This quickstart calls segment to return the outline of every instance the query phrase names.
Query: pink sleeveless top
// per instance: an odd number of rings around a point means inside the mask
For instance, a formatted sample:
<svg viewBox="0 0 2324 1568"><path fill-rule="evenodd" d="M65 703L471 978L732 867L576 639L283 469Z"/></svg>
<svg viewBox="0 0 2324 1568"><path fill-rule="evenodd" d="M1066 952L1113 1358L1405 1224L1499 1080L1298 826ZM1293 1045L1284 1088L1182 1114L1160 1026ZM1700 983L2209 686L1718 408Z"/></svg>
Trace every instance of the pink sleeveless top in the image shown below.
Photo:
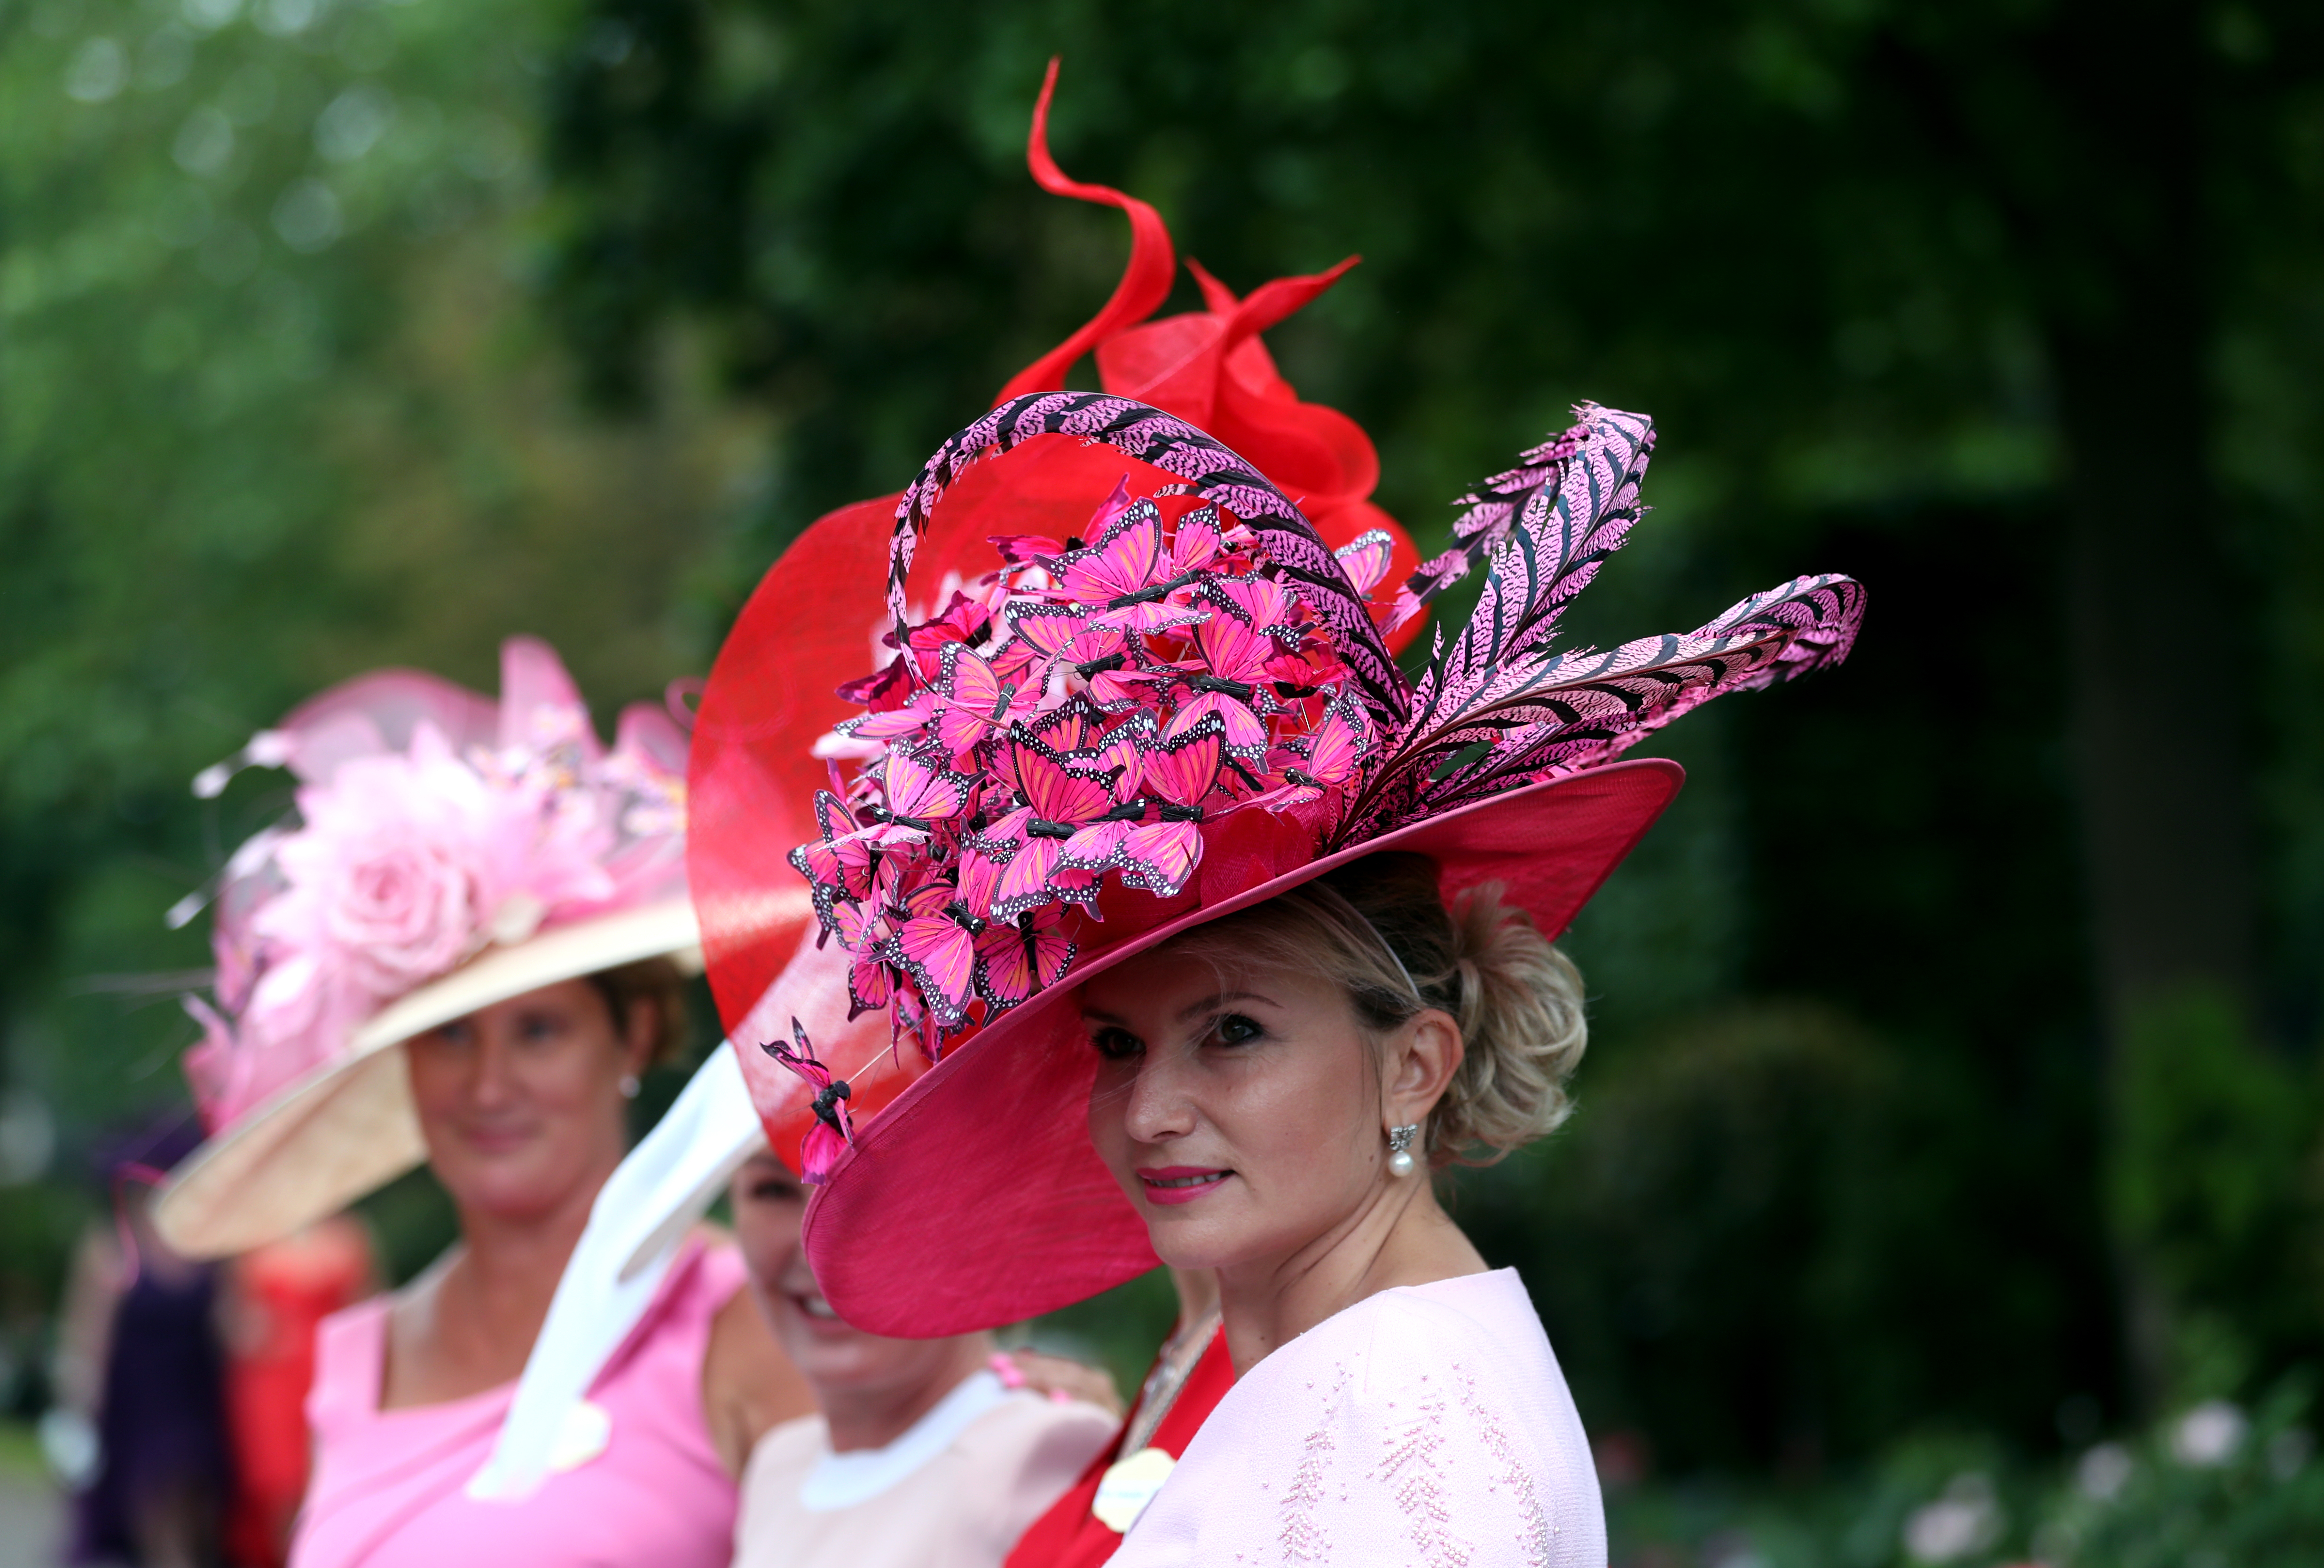
<svg viewBox="0 0 2324 1568"><path fill-rule="evenodd" d="M645 1315L595 1382L551 1473L523 1502L472 1501L463 1489L484 1462L515 1389L512 1384L438 1405L380 1410L389 1298L364 1303L325 1320L318 1332L316 1379L306 1407L316 1443L314 1474L291 1547L290 1568L453 1568L522 1563L528 1568L722 1568L730 1561L738 1496L714 1447L702 1407L703 1367L712 1318L742 1284L743 1268L735 1250L692 1241L674 1264Z"/></svg>

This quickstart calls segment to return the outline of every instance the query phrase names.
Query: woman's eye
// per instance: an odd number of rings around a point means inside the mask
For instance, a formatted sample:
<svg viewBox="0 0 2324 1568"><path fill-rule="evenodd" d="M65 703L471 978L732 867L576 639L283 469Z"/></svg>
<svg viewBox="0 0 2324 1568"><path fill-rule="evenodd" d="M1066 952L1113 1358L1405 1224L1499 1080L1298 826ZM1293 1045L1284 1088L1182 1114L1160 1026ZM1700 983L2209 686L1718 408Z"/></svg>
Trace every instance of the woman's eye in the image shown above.
<svg viewBox="0 0 2324 1568"><path fill-rule="evenodd" d="M1093 1036L1093 1044L1102 1057L1110 1060L1125 1060L1139 1055L1142 1049L1142 1042L1127 1031L1115 1028L1106 1028L1096 1030Z"/></svg>
<svg viewBox="0 0 2324 1568"><path fill-rule="evenodd" d="M771 1180L755 1185L750 1188L749 1194L755 1202L785 1202L798 1200L800 1189L795 1185L785 1181Z"/></svg>
<svg viewBox="0 0 2324 1568"><path fill-rule="evenodd" d="M1255 1020L1242 1015L1227 1015L1220 1019L1216 1027L1216 1036L1222 1043L1230 1046L1246 1045L1260 1038L1266 1034L1263 1027Z"/></svg>

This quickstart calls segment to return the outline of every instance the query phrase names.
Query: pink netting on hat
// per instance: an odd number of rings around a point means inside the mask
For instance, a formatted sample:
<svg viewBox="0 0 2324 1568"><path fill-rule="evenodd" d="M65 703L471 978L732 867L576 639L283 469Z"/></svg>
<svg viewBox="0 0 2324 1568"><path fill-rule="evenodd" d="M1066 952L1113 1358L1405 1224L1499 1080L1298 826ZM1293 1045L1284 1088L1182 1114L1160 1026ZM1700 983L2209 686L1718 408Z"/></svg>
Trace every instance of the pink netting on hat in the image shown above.
<svg viewBox="0 0 2324 1568"><path fill-rule="evenodd" d="M225 872L215 910L216 1002L188 999L206 1034L184 1062L207 1123L215 1130L339 1053L364 1019L494 944L517 945L543 928L684 895L685 736L660 709L639 704L623 714L613 750L600 743L583 700L551 649L521 637L504 644L500 703L421 672L390 670L359 678L313 698L246 747L238 761L197 779L198 793L217 794L234 765L285 766L300 779L294 820L262 831L238 849Z"/></svg>

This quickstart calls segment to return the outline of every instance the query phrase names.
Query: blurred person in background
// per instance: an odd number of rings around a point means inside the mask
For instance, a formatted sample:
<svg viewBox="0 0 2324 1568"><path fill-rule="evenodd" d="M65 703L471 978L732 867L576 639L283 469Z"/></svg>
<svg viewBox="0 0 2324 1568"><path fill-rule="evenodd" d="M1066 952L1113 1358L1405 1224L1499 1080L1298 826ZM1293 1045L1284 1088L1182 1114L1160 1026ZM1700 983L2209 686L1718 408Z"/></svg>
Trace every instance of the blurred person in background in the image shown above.
<svg viewBox="0 0 2324 1568"><path fill-rule="evenodd" d="M380 1288L370 1233L357 1219L340 1213L235 1258L226 1268L222 1321L227 1353L226 1393L235 1483L224 1532L226 1556L240 1568L279 1568L286 1560L293 1524L308 1483L312 1442L304 1408L314 1378L317 1325Z"/></svg>
<svg viewBox="0 0 2324 1568"><path fill-rule="evenodd" d="M843 1323L823 1300L798 1244L807 1189L770 1151L751 1157L732 1185L733 1216L756 1298L791 1359L814 1388L819 1412L774 1427L754 1447L745 1471L734 1541L735 1568L998 1568L1013 1544L1059 1497L1113 1434L1116 1401L1102 1375L1052 1358L1000 1355L989 1333L917 1340L872 1336Z"/></svg>
<svg viewBox="0 0 2324 1568"><path fill-rule="evenodd" d="M219 1269L180 1254L156 1236L150 1214L150 1183L199 1142L199 1128L181 1111L106 1144L96 1164L113 1201L113 1213L87 1231L77 1248L62 1309L56 1375L59 1401L43 1427L52 1461L75 1492L69 1563L186 1568L220 1561L221 1528L234 1480L225 1409L225 1359L217 1331Z"/></svg>
<svg viewBox="0 0 2324 1568"><path fill-rule="evenodd" d="M553 1471L577 1390L601 1380L604 1347L627 1339L634 1298L622 1283L656 1238L685 1231L717 1194L727 1194L756 1303L815 1396L816 1411L770 1429L737 1464L744 1499L733 1541L737 1563L912 1564L996 1568L1027 1527L1066 1490L1114 1435L1120 1402L1109 1377L1076 1360L1025 1349L1001 1351L987 1333L903 1341L865 1334L839 1321L824 1305L798 1249L807 1185L769 1144L779 1137L811 1183L830 1144L799 1139L799 1121L819 1126L835 1095L857 1098L810 1055L728 1047L716 1052L604 1187L530 1355L478 1490L521 1497ZM759 1015L802 1011L825 1025L835 1053L867 1064L895 1060L884 1020L850 1021L845 965L837 948L806 942L733 1038L760 1039Z"/></svg>
<svg viewBox="0 0 2324 1568"><path fill-rule="evenodd" d="M595 1197L626 1150L628 1110L644 1072L683 1039L679 961L698 941L684 878L686 736L659 709L631 707L609 752L562 666L545 644L517 638L504 645L500 703L414 671L382 671L327 690L254 740L237 762L289 767L300 779L296 819L263 831L232 857L217 899L217 1003L190 1002L207 1032L186 1063L213 1135L156 1196L156 1228L180 1250L207 1258L246 1251L292 1234L424 1160L452 1199L460 1241L404 1289L337 1314L321 1324L308 1412L315 1436L314 1473L289 1554L303 1568L493 1562L723 1563L731 1544L736 1467L760 1432L812 1406L742 1288L741 1257L720 1238L691 1232L662 1259L647 1309L575 1411L546 1482L524 1500L483 1502L467 1495ZM196 783L215 795L232 771L221 767Z"/></svg>

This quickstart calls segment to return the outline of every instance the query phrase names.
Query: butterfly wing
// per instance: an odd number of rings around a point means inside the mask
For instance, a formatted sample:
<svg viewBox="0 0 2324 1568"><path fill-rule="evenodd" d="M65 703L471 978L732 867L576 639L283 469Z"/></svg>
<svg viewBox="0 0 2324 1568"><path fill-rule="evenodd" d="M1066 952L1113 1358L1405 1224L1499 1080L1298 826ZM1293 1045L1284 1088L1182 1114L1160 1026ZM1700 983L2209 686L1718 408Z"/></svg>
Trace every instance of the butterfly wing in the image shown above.
<svg viewBox="0 0 2324 1568"><path fill-rule="evenodd" d="M1250 684L1267 678L1267 664L1283 652L1279 644L1249 620L1232 613L1215 615L1192 630L1194 647L1210 673L1219 678Z"/></svg>
<svg viewBox="0 0 2324 1568"><path fill-rule="evenodd" d="M991 665L964 644L954 643L945 646L936 689L947 703L989 715L1002 704L1003 687Z"/></svg>
<svg viewBox="0 0 2324 1568"><path fill-rule="evenodd" d="M1373 530L1359 536L1334 552L1357 594L1368 597L1387 575L1393 557L1394 541L1385 530Z"/></svg>
<svg viewBox="0 0 2324 1568"><path fill-rule="evenodd" d="M1168 821L1135 826L1117 848L1120 881L1167 899L1178 893L1200 859L1202 844L1198 824L1191 821Z"/></svg>
<svg viewBox="0 0 2324 1568"><path fill-rule="evenodd" d="M1087 755L1067 757L1037 742L1015 742L1010 746L1012 770L1017 780L1018 793L1038 820L1079 827L1094 820L1117 805L1112 788L1119 776L1111 764ZM1042 831L1037 825L1028 828L1037 837Z"/></svg>
<svg viewBox="0 0 2324 1568"><path fill-rule="evenodd" d="M1170 576L1175 576L1210 567L1224 550L1218 508L1212 504L1205 504L1187 512L1176 524L1171 539Z"/></svg>
<svg viewBox="0 0 2324 1568"><path fill-rule="evenodd" d="M1022 641L1047 659L1056 659L1089 623L1088 612L1082 607L1025 598L1013 600L1003 613L1016 639Z"/></svg>
<svg viewBox="0 0 2324 1568"><path fill-rule="evenodd" d="M1361 715L1344 705L1335 705L1326 713L1323 723L1310 737L1305 747L1306 766L1305 770L1322 785L1337 787L1353 778L1360 768L1368 735L1361 726Z"/></svg>
<svg viewBox="0 0 2324 1568"><path fill-rule="evenodd" d="M819 1091L833 1083L828 1068L813 1056L811 1046L803 1053L778 1041L763 1043L761 1048L768 1056Z"/></svg>
<svg viewBox="0 0 2324 1568"><path fill-rule="evenodd" d="M995 921L978 938L978 992L995 1012L1017 1006L1061 979L1072 963L1075 946L1063 933L1054 916L1028 928Z"/></svg>
<svg viewBox="0 0 2324 1568"><path fill-rule="evenodd" d="M1037 743L1062 755L1087 749L1105 729L1108 716L1084 696L1076 695L1049 711L1016 722L1011 730L1012 738Z"/></svg>
<svg viewBox="0 0 2324 1568"><path fill-rule="evenodd" d="M896 816L925 821L946 820L962 814L966 807L972 778L931 765L932 761L902 748L891 748L883 762L882 776L889 810Z"/></svg>
<svg viewBox="0 0 2324 1568"><path fill-rule="evenodd" d="M1029 836L1007 864L995 885L991 905L993 919L1009 921L1063 893L1055 877L1065 842L1055 838Z"/></svg>
<svg viewBox="0 0 2324 1568"><path fill-rule="evenodd" d="M1060 558L1061 587L1066 595L1084 604L1104 606L1120 598L1143 591L1162 580L1162 532L1159 511L1150 499L1139 499L1114 519L1094 544Z"/></svg>
<svg viewBox="0 0 2324 1568"><path fill-rule="evenodd" d="M1037 990L1045 990L1057 983L1069 971L1076 954L1076 945L1065 933L1061 919L1053 912L1046 919L1037 918L1035 924L1022 932Z"/></svg>
<svg viewBox="0 0 2324 1568"><path fill-rule="evenodd" d="M876 742L888 742L918 735L937 714L937 706L924 693L900 707L865 714L845 721L835 726L836 732L853 740Z"/></svg>
<svg viewBox="0 0 2324 1568"><path fill-rule="evenodd" d="M1269 734L1266 724L1247 703L1222 692L1203 691L1180 708L1173 720L1173 727L1191 727L1208 720L1215 720L1221 727L1225 751L1246 761L1257 761L1266 757Z"/></svg>
<svg viewBox="0 0 2324 1568"><path fill-rule="evenodd" d="M1181 807L1198 807L1216 785L1226 728L1216 715L1199 715L1190 720L1183 711L1161 741L1144 752L1139 789Z"/></svg>
<svg viewBox="0 0 2324 1568"><path fill-rule="evenodd" d="M833 1167L846 1146L846 1139L818 1120L812 1124L803 1139L800 1153L801 1168L800 1180L807 1185L818 1185L825 1184Z"/></svg>
<svg viewBox="0 0 2324 1568"><path fill-rule="evenodd" d="M895 936L896 953L900 964L913 977L928 1009L949 1027L965 1020L967 1006L974 994L974 939L969 931L948 915L938 913L919 916L904 922Z"/></svg>

